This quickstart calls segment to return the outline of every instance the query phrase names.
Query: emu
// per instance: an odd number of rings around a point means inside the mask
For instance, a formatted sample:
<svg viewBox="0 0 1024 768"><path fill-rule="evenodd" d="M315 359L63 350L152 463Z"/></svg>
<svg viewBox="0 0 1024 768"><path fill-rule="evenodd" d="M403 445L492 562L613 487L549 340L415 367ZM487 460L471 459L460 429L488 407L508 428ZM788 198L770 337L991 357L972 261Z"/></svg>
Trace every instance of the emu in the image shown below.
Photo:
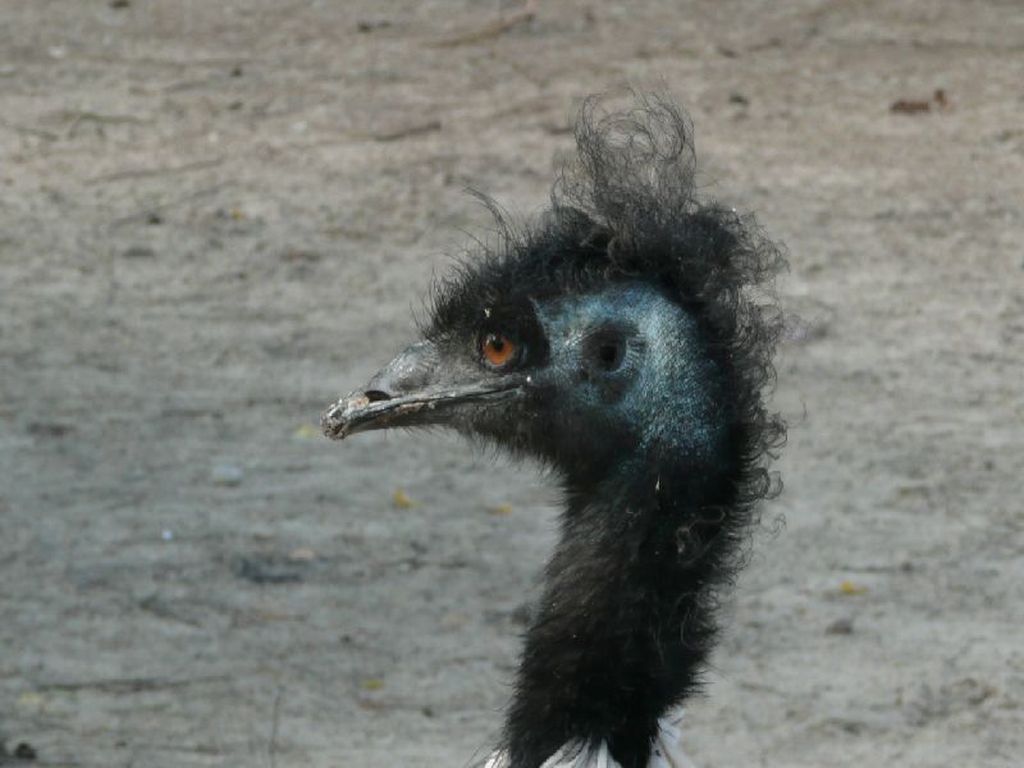
<svg viewBox="0 0 1024 768"><path fill-rule="evenodd" d="M716 601L743 563L748 529L758 517L759 503L779 486L767 468L785 439L785 423L765 404L774 382L773 356L781 325L773 280L786 261L752 217L698 197L692 128L686 115L664 96L637 94L630 110L609 113L595 98L585 102L574 127L578 153L553 186L550 209L531 226L516 226L491 202L500 237L436 284L422 336L363 386L329 407L320 418L326 435L337 440L370 429L444 425L548 465L565 491L560 541L546 567L541 601L527 633L501 740L487 764L496 768L575 766L682 766L685 760L676 744L679 706L701 685L701 672L716 638Z"/></svg>

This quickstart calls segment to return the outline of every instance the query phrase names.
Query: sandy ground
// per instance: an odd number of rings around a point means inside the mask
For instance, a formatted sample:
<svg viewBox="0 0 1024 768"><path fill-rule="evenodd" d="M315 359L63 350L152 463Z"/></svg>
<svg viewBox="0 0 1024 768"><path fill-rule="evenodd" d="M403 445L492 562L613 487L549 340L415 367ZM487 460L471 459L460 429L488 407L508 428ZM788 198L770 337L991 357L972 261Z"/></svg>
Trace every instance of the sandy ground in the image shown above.
<svg viewBox="0 0 1024 768"><path fill-rule="evenodd" d="M725 613L728 627L703 697L690 706L686 745L699 766L1016 766L1024 753L1024 513L1024 12L1018 2L546 2L534 22L474 36L517 6L495 2L385 2L203 1L7 0L0 5L0 724L6 747L48 766L360 766L463 766L490 744L507 698L527 599L553 539L554 495L531 470L478 456L456 440L429 435L371 435L332 445L312 427L322 407L404 346L428 278L487 225L487 215L463 190L475 186L527 216L543 206L554 166L572 146L566 126L582 95L630 83L663 82L693 113L708 193L757 213L792 254L781 294L800 318L781 353L777 404L792 424L781 469L787 490L768 510L753 560ZM890 110L899 99L924 101L912 115Z"/></svg>

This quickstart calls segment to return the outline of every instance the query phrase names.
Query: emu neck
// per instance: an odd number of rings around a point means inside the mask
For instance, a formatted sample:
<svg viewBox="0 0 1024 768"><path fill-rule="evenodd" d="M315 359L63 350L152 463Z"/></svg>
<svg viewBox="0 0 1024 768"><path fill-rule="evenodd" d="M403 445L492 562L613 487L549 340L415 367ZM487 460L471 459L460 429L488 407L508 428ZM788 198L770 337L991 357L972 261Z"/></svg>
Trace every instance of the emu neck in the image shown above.
<svg viewBox="0 0 1024 768"><path fill-rule="evenodd" d="M614 758L625 768L645 768L660 717L695 688L697 672L710 646L713 627L706 605L708 583L713 580L718 560L712 545L717 523L709 521L708 507L716 495L710 487L718 473L689 461L653 462L647 457L634 457L604 481L584 487L570 485L568 507L563 517L561 540L545 571L546 586L537 617L527 635L515 697L506 728L506 744L513 768L536 768L566 743L575 742L588 749L606 741Z"/></svg>

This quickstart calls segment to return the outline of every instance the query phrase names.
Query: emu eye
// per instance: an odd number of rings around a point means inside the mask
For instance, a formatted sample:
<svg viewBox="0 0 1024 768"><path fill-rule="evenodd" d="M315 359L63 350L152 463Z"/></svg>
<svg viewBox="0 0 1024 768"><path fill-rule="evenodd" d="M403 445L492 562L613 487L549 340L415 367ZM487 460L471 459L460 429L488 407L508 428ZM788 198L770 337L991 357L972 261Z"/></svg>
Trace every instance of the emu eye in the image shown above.
<svg viewBox="0 0 1024 768"><path fill-rule="evenodd" d="M500 368L504 367L514 360L519 346L507 336L501 334L491 333L483 337L480 350L483 358L489 365L495 368Z"/></svg>

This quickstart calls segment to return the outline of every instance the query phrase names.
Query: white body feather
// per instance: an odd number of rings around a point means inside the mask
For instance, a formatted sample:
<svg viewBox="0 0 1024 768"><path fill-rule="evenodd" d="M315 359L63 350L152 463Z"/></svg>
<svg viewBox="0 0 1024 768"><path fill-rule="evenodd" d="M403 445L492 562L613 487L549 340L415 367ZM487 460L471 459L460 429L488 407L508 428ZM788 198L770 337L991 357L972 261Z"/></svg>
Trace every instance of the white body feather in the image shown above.
<svg viewBox="0 0 1024 768"><path fill-rule="evenodd" d="M683 752L680 745L681 737L680 726L684 713L681 708L668 714L659 720L659 731L651 752L648 768L694 768L693 764ZM542 768L621 768L620 764L611 757L606 743L602 742L598 750L582 750L576 745L568 744L543 763ZM484 763L484 768L508 768L507 759L503 753L496 752Z"/></svg>

